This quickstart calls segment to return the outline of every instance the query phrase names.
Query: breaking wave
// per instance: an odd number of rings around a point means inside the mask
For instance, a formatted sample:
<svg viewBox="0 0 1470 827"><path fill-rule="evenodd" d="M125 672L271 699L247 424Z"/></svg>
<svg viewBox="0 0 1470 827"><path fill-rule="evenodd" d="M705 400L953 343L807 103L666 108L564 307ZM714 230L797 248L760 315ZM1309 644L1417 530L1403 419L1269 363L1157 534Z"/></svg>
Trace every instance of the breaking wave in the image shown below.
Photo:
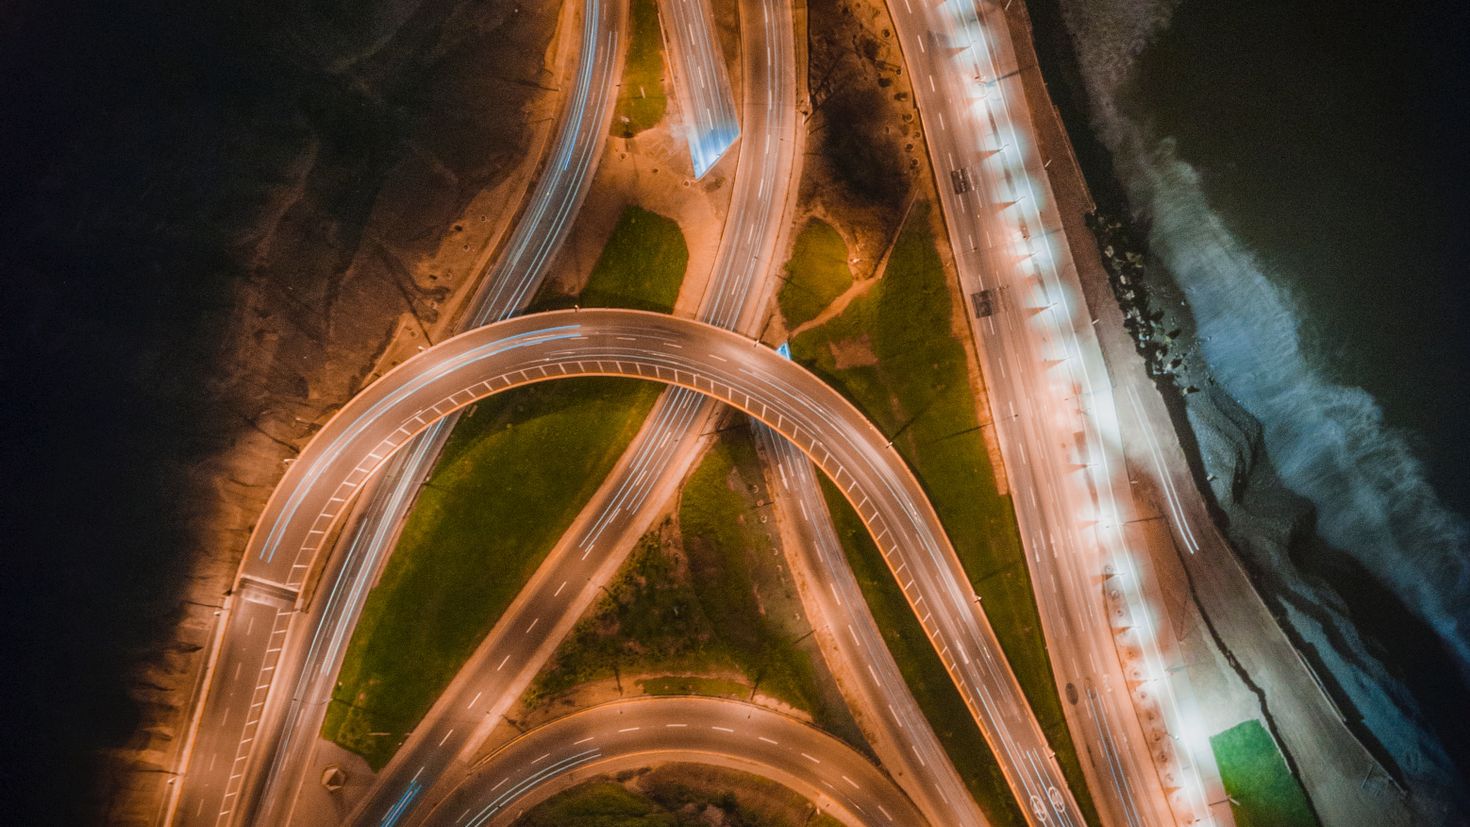
<svg viewBox="0 0 1470 827"><path fill-rule="evenodd" d="M1119 103L1138 55L1168 25L1178 0L1062 0L1061 6L1088 93L1095 132L1113 155L1116 171L1134 206L1149 218L1149 244L1185 297L1197 326L1198 345L1214 379L1261 423L1266 450L1283 484L1314 504L1320 537L1355 560L1435 632L1456 659L1462 681L1470 677L1470 523L1446 507L1429 482L1426 465L1413 451L1408 435L1387 425L1380 405L1367 391L1334 381L1329 358L1303 331L1306 316L1277 273L1233 234L1220 214L1211 207L1197 171L1176 155L1173 142L1126 117ZM1369 698L1361 676L1339 676L1358 702L1383 710ZM1370 728L1395 726L1390 720L1368 721ZM1208 469L1225 478L1233 469Z"/></svg>
<svg viewBox="0 0 1470 827"><path fill-rule="evenodd" d="M1258 258L1242 246L1207 203L1194 168L1174 156L1172 141L1161 140L1141 168L1149 195L1150 243L1184 293L1197 323L1200 348L1217 382L1261 422L1268 454L1283 483L1317 507L1317 531L1329 544L1352 555L1431 625L1457 654L1463 669L1470 664L1470 648L1463 631L1470 627L1468 537L1466 521L1446 508L1428 482L1426 469L1403 434L1386 425L1380 404L1363 389L1336 384L1316 361L1301 332L1302 314L1287 292L1268 277Z"/></svg>

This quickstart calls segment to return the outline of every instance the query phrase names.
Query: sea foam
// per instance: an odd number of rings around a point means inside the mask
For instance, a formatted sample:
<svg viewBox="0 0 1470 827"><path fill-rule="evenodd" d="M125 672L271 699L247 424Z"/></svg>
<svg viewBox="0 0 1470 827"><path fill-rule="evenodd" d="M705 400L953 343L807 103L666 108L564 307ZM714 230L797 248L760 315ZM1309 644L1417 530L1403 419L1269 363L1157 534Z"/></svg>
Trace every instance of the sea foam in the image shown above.
<svg viewBox="0 0 1470 827"><path fill-rule="evenodd" d="M1177 0L1060 0L1088 94L1094 130L1108 148L1134 208L1148 220L1150 249L1165 265L1187 301L1196 323L1199 348L1215 381L1261 423L1267 453L1283 483L1315 506L1318 532L1327 543L1349 555L1438 634L1464 680L1470 681L1470 530L1465 519L1442 505L1408 436L1386 425L1380 404L1367 391L1335 381L1328 354L1304 334L1304 308L1289 292L1290 273L1276 272L1238 239L1208 200L1197 170L1176 155L1174 142L1125 116L1119 98L1139 54L1168 24ZM1391 681L1386 674L1348 674L1365 661L1326 651L1322 659L1383 743L1405 747L1402 713L1386 708L1383 691ZM1286 613L1297 634L1320 646L1328 641L1299 611ZM1287 586L1299 600L1313 590L1299 579ZM1317 606L1348 624L1330 599ZM1229 478L1235 469L1209 468L1218 477ZM1375 689L1364 678L1385 684ZM1378 630L1356 629L1365 636Z"/></svg>

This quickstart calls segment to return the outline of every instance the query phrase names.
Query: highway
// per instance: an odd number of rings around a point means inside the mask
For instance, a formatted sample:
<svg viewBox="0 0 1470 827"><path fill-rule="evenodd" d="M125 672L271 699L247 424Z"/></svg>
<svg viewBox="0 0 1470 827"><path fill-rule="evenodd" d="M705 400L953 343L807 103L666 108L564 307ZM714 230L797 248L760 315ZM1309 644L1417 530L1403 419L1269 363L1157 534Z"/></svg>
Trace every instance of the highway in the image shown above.
<svg viewBox="0 0 1470 827"><path fill-rule="evenodd" d="M286 822L329 699L342 650L359 613L370 582L392 546L419 484L426 477L453 424L452 418L430 430L364 491L359 514L344 533L341 554L335 556L305 617L284 615L276 620L281 637L270 648L242 634L242 622L229 611L213 659L260 665L252 675L262 697L237 710L240 700L221 683L235 674L211 665L204 697L199 701L167 819L170 823L215 824L249 820L254 800L259 802L262 823ZM578 58L560 127L526 206L500 253L495 267L480 284L460 328L466 329L519 312L545 276L550 259L565 238L590 183L607 134L618 73L624 17L623 4L607 0L583 0ZM244 606L260 591L256 581L286 585L286 594L299 594L305 570L283 571L271 561L245 556L229 606ZM269 690L273 686L292 686L289 699ZM288 624L296 624L289 645L284 641Z"/></svg>
<svg viewBox="0 0 1470 827"><path fill-rule="evenodd" d="M680 122L690 154L695 179L700 179L719 161L741 134L725 61L713 23L709 0L659 0L661 27L677 104L674 116ZM789 6L780 12L789 19Z"/></svg>
<svg viewBox="0 0 1470 827"><path fill-rule="evenodd" d="M930 823L949 825L982 825L988 823L912 695L870 611L833 526L826 503L809 460L792 444L763 425L755 424L757 440L768 467L768 476L780 524L794 528L794 537L783 536L783 551L794 576L810 585L802 590L803 603L814 627L822 627L817 638L844 695L858 717L880 762L904 789Z"/></svg>
<svg viewBox="0 0 1470 827"><path fill-rule="evenodd" d="M692 466L719 405L694 392L672 389L659 397L645 424L598 490L445 692L379 776L369 795L352 810L354 823L381 824L417 778L426 800L434 795L430 780L462 768L455 760L475 748L502 713L515 701L621 564ZM753 333L762 321L774 282L775 269L798 152L792 24L787 5L777 0L741 0L746 136L740 147L730 205L713 269L705 280L698 313L703 321Z"/></svg>
<svg viewBox="0 0 1470 827"><path fill-rule="evenodd" d="M778 782L807 797L824 812L848 824L881 826L926 824L903 793L883 772L850 746L804 722L761 706L734 700L693 697L646 697L609 703L577 711L530 730L483 760L422 823L457 827L508 824L539 801L590 776L670 762L709 764L749 772Z"/></svg>
<svg viewBox="0 0 1470 827"><path fill-rule="evenodd" d="M1071 733L1082 751L1090 789L1108 824L1157 825L1211 820L1198 733L1184 742L1164 736L1185 734L1189 690L1165 654L1167 621L1125 536L1125 524L1140 513L1131 500L1112 389L1044 171L1003 11L992 3L950 2L932 4L892 0L890 4L920 108L962 289L974 303L967 315L982 365L1054 671ZM1118 647L1138 653L1124 670ZM1104 592L1124 598L1123 608L1104 603ZM1139 716L1154 722L1147 734Z"/></svg>
<svg viewBox="0 0 1470 827"><path fill-rule="evenodd" d="M1059 686L1074 685L1083 702L1066 707L1073 735L1090 745L1089 780L1110 823L1162 824L1208 812L1194 752L1171 750L1157 769L1132 699L1139 698L1178 733L1187 707L1154 635L1138 636L1146 671L1131 683L1123 672L1103 599L1105 566L1130 597L1128 629L1157 623L1122 535L1128 487L1114 493L1122 467L1109 383L1061 240L1003 30L962 2L919 7L895 0L893 13L922 113L965 292L992 289L998 315L973 322ZM389 438L365 454L370 467L350 471L321 503L297 489L277 503L307 453L287 473L258 527L230 600L172 815L174 821L285 823L305 770L340 658L367 589L460 407L495 384L459 392L418 413L426 427L398 427L419 436L411 447ZM371 824L404 814L411 778L432 779L475 743L551 653L690 466L718 404L689 389L663 395L643 431L579 520L387 771L357 816ZM794 166L795 96L790 80L791 23L786 3L746 0L740 5L746 44L772 44L775 50L745 49L746 125L726 227L699 313L703 321L752 333L763 319ZM904 588L1034 823L1081 824L1075 805L941 533L914 528L909 550L880 543L889 559L925 553ZM620 4L586 0L582 56L561 132L526 210L472 304L465 329L511 315L524 305L569 228L606 134L623 17ZM731 96L703 0L665 0L665 30L683 111L707 116L685 120L697 175L702 175L700 155L720 142L718 102ZM899 771L911 794L932 813L954 790L945 759L920 786L914 773ZM865 692L902 700L906 693L879 660ZM291 611L315 566L326 571L306 614ZM910 726L906 742L922 768L936 745ZM728 403L745 402L777 407L750 388L727 381ZM881 646L881 638L858 622L850 636L855 647ZM890 739L910 712L886 701ZM560 341L530 334L515 349L543 350ZM637 375L688 385L641 371L666 369L621 356ZM343 554L320 554L344 521ZM944 187L953 170L965 170L965 189ZM863 516L871 524L881 516L875 495ZM485 706L462 713L468 693ZM817 518L812 553L823 554ZM318 507L310 526L296 515ZM791 501L812 504L812 488ZM361 513L344 520L354 500ZM698 79L718 69L715 83Z"/></svg>
<svg viewBox="0 0 1470 827"><path fill-rule="evenodd" d="M1059 824L1081 824L1045 741L922 488L883 435L848 402L813 375L755 341L703 323L629 310L584 310L537 314L497 323L450 339L403 363L348 402L319 432L289 469L269 501L246 552L257 557L308 561L320 545L319 534L333 530L355 490L411 439L447 414L508 388L567 376L633 376L696 390L758 418L800 448L844 492L870 531L939 655L995 750L1000 767L1034 810Z"/></svg>

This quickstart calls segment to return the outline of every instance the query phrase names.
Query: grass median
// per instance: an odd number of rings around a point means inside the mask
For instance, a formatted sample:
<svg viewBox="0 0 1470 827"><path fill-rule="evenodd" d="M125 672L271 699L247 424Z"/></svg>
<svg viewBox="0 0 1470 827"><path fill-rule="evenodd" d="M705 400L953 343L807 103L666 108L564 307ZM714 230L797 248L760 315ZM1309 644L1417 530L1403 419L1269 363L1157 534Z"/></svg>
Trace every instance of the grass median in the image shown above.
<svg viewBox="0 0 1470 827"><path fill-rule="evenodd" d="M383 767L494 624L596 489L636 433L661 388L651 383L613 378L569 380L526 387L484 400L460 420L416 501L392 556L365 604L347 651L323 727L323 736L363 756L375 768ZM588 305L624 299L652 309L671 309L688 256L677 224L632 206L622 215L582 294Z"/></svg>
<svg viewBox="0 0 1470 827"><path fill-rule="evenodd" d="M629 7L630 34L622 81L616 104L611 133L617 137L630 138L658 124L665 115L667 104L663 81L664 77L663 43L656 0L632 0Z"/></svg>
<svg viewBox="0 0 1470 827"><path fill-rule="evenodd" d="M755 827L836 827L841 823L819 811L801 795L771 780L751 774L709 765L674 763L634 772L618 773L615 778L597 777L557 794L530 810L515 823L524 827L602 827L701 827L712 824Z"/></svg>
<svg viewBox="0 0 1470 827"><path fill-rule="evenodd" d="M794 329L819 315L823 310L852 285L853 279L847 260L847 248L842 238L833 227L820 219L813 218L808 220L795 240L791 259L786 263L783 289L778 294L779 309L788 329Z"/></svg>
<svg viewBox="0 0 1470 827"><path fill-rule="evenodd" d="M805 622L787 621L797 615L795 586L781 567L774 526L760 521L768 506L763 496L765 483L748 427L724 431L713 443L684 486L678 506L678 533L668 525L645 536L607 590L607 595L575 629L533 685L527 700L533 705L588 682L620 675L652 675L641 683L647 694L695 694L747 698L756 690L811 713L816 723L860 746L862 739L839 697L830 687L814 644L796 642L810 631Z"/></svg>
<svg viewBox="0 0 1470 827"><path fill-rule="evenodd" d="M881 282L855 300L838 316L798 336L792 343L793 356L849 398L881 428L919 478L947 532L1026 695L1086 816L1095 824L1096 817L1054 683L1011 499L1000 494L979 421L965 336L960 335L952 295L938 252L929 204L919 203L914 207L891 252ZM934 660L934 680L950 680L938 661ZM926 714L946 717L945 710L925 708ZM995 798L980 802L996 810Z"/></svg>
<svg viewBox="0 0 1470 827"><path fill-rule="evenodd" d="M833 523L873 617L910 690L970 792L981 805L991 824L1001 827L1026 823L1005 779L966 706L858 515L830 482L824 478L820 481Z"/></svg>

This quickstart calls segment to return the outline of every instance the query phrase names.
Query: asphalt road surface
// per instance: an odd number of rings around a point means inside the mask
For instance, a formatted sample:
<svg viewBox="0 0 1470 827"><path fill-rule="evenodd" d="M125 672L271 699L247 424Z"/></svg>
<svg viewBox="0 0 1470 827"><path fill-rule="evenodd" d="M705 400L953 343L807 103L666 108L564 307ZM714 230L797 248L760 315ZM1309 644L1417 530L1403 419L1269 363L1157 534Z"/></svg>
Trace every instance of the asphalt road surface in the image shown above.
<svg viewBox="0 0 1470 827"><path fill-rule="evenodd" d="M285 822L329 699L340 655L361 608L371 578L392 547L419 483L426 477L454 422L448 418L424 435L364 491L357 516L344 533L341 555L336 555L306 616L292 632L292 645L266 659L260 642L238 635L239 623L229 617L215 658L262 664L254 675L257 685L291 686L289 699L277 693L242 717L235 708L239 701L225 693L223 672L216 668L197 720L170 815L173 823L216 824L247 820L256 810L250 803L258 802L261 823ZM474 327L519 312L544 278L550 258L560 246L587 191L606 138L618 75L624 4L607 0L584 0L578 61L560 127L525 209L503 247L497 263L470 302L463 328ZM301 589L303 571L282 571L273 561L247 557L243 562L236 594L249 590L256 581L286 585L292 593Z"/></svg>
<svg viewBox="0 0 1470 827"><path fill-rule="evenodd" d="M473 749L531 680L620 565L684 477L698 454L720 404L692 391L675 388L659 397L645 424L610 474L456 678L383 771L367 796L352 811L355 824L381 824L411 783L428 784L423 799L432 801L434 779L461 769L455 758ZM706 277L698 317L712 324L753 332L762 321L774 283L775 259L783 229L789 224L786 212L796 157L794 48L789 6L776 0L742 0L745 137L740 146L730 205L713 269Z"/></svg>
<svg viewBox="0 0 1470 827"><path fill-rule="evenodd" d="M1055 762L920 485L879 431L842 397L810 373L754 341L702 323L628 310L582 310L540 314L509 320L453 338L404 363L350 401L319 433L289 470L271 498L246 553L309 561L353 494L396 450L441 417L505 388L564 377L593 375L639 377L695 389L754 416L800 447L844 493L864 520L940 657L995 750L1000 767L1032 808L1060 824L1080 824Z"/></svg>
<svg viewBox="0 0 1470 827"><path fill-rule="evenodd" d="M807 797L823 811L847 823L888 827L925 823L901 789L858 751L811 725L761 706L734 700L690 697L646 697L590 707L532 729L487 757L423 822L458 827L507 824L539 801L590 776L674 761L717 765L770 778Z"/></svg>
<svg viewBox="0 0 1470 827"><path fill-rule="evenodd" d="M1133 513L1111 387L1038 149L1003 11L993 3L926 3L892 0L890 6L914 85L963 290L972 302L969 324L982 360L1000 443L1059 691L1096 802L1109 824L1158 825L1212 818L1194 761L1168 741L1145 738L1138 714L1162 715L1176 734L1182 714L1168 663L1154 634L1134 634L1144 666L1125 672L1114 643L1114 631L1135 624L1141 631L1166 630L1160 605L1148 605L1122 528ZM1132 594L1131 616L1121 621L1104 604L1104 588ZM1155 763L1160 751L1172 760Z"/></svg>
<svg viewBox="0 0 1470 827"><path fill-rule="evenodd" d="M695 179L702 178L720 159L740 135L740 128L723 55L713 22L709 0L660 0L661 25L678 108L670 114L681 124L689 148ZM789 18L789 5L784 14Z"/></svg>
<svg viewBox="0 0 1470 827"><path fill-rule="evenodd" d="M779 520L794 527L795 541L782 543L794 574L811 585L803 591L803 601L814 626L825 626L823 650L848 700L858 714L877 757L931 823L949 825L982 825L987 822L914 698L869 609L837 536L811 462L793 445L763 425L756 424L757 441L772 470L768 475Z"/></svg>

